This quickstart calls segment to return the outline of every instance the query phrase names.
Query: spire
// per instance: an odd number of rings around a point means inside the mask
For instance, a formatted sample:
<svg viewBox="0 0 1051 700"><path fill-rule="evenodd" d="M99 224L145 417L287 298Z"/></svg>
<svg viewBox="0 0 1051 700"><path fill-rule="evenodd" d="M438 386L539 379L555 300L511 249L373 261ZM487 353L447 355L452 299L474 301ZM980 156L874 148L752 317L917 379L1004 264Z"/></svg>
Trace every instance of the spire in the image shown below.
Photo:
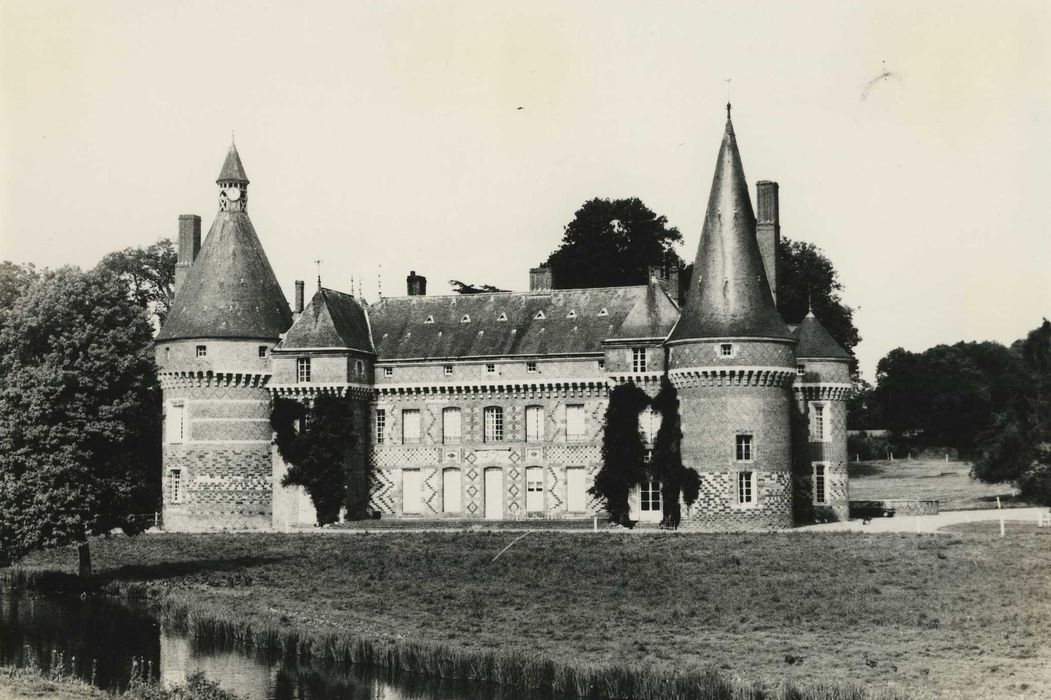
<svg viewBox="0 0 1051 700"><path fill-rule="evenodd" d="M235 144L232 142L226 157L219 176L216 183L233 182L248 184L249 182Z"/></svg>
<svg viewBox="0 0 1051 700"><path fill-rule="evenodd" d="M693 276L681 317L668 340L682 340L696 338L748 337L792 338L791 334L774 306L756 236L756 221L727 103L728 116L715 170L700 242L695 260Z"/></svg>
<svg viewBox="0 0 1051 700"><path fill-rule="evenodd" d="M795 330L794 334L798 341L796 352L797 358L808 358L846 360L850 360L851 356L830 334L810 310L806 316Z"/></svg>

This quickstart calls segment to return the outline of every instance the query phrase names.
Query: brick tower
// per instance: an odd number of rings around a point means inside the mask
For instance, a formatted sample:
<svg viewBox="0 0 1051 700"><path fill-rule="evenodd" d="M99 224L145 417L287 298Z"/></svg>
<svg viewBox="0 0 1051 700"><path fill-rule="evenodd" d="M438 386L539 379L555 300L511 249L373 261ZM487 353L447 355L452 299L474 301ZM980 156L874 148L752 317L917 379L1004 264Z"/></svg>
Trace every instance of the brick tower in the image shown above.
<svg viewBox="0 0 1051 700"><path fill-rule="evenodd" d="M680 392L684 464L701 474L700 497L683 520L683 527L716 530L739 530L790 527L792 522L791 384L795 376L795 339L776 310L756 235L756 222L727 104L727 118L690 285L681 315L668 340L669 378Z"/></svg>
<svg viewBox="0 0 1051 700"><path fill-rule="evenodd" d="M220 208L198 255L199 219L180 216L179 277L172 309L154 343L163 395L165 425L163 441L163 518L167 530L265 529L271 526L271 429L269 423L270 350L292 323L292 314L247 213L247 177L235 146L231 146L218 179Z"/></svg>

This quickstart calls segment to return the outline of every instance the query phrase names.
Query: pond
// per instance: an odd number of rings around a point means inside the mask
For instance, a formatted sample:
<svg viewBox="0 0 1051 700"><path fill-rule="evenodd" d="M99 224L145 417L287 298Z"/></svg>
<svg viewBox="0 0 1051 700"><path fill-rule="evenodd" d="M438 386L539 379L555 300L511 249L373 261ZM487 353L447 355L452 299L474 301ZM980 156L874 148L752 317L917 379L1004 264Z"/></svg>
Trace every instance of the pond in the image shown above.
<svg viewBox="0 0 1051 700"><path fill-rule="evenodd" d="M102 596L80 596L15 588L0 583L0 665L36 665L45 669L60 661L75 670L76 675L106 690L122 690L128 685L133 662L144 664L151 676L165 684L179 683L198 670L223 687L251 700L411 700L509 700L527 695L520 689L389 673L381 669L358 666L321 665L304 659L235 648L207 648L161 624L147 607Z"/></svg>

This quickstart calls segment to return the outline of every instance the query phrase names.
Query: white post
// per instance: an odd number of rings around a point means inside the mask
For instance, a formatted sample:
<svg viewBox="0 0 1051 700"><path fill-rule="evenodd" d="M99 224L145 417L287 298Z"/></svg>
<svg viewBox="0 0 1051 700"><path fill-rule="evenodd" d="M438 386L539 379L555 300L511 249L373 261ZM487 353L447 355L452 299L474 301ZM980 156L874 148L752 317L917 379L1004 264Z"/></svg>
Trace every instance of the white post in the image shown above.
<svg viewBox="0 0 1051 700"><path fill-rule="evenodd" d="M997 496L996 499L997 503L997 507L998 509L1002 509L1001 501L999 496Z"/></svg>
<svg viewBox="0 0 1051 700"><path fill-rule="evenodd" d="M593 531L597 532L598 531L597 522L597 515L593 517Z"/></svg>
<svg viewBox="0 0 1051 700"><path fill-rule="evenodd" d="M947 453L946 453L944 457L945 457L945 462L947 462L949 461L949 457Z"/></svg>
<svg viewBox="0 0 1051 700"><path fill-rule="evenodd" d="M918 535L921 532L920 519L918 515L915 518L916 531Z"/></svg>
<svg viewBox="0 0 1051 700"><path fill-rule="evenodd" d="M1005 524L1004 519L1001 515L1000 522L1000 533L1001 537L1005 536Z"/></svg>

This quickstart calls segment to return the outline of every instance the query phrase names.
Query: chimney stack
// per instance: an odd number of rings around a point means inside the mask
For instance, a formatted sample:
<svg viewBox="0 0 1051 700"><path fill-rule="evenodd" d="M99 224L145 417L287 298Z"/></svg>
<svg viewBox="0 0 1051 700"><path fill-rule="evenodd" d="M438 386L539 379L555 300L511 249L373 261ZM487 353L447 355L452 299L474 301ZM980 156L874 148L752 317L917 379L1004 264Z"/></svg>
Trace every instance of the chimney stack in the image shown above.
<svg viewBox="0 0 1051 700"><path fill-rule="evenodd" d="M298 318L302 314L304 307L304 294L305 284L303 280L295 280L295 294L293 314L294 318Z"/></svg>
<svg viewBox="0 0 1051 700"><path fill-rule="evenodd" d="M777 265L778 251L781 238L779 220L779 187L777 182L769 181L758 181L757 186L757 221L756 234L766 274L775 305L777 301L777 290L778 272Z"/></svg>
<svg viewBox="0 0 1051 700"><path fill-rule="evenodd" d="M546 266L535 267L530 269L530 291L535 292L546 292L551 290L553 286L553 278L551 269Z"/></svg>
<svg viewBox="0 0 1051 700"><path fill-rule="evenodd" d="M177 250L177 262L175 268L174 291L177 293L185 279L201 247L201 219L198 215L186 214L179 216Z"/></svg>
<svg viewBox="0 0 1051 700"><path fill-rule="evenodd" d="M670 298L677 304L682 305L682 300L680 297L679 274L678 263L672 263L666 267L659 265L649 265L648 270L647 284L654 279Z"/></svg>
<svg viewBox="0 0 1051 700"><path fill-rule="evenodd" d="M426 295L426 285L427 281L425 276L417 275L413 269L406 278L407 286L407 294L410 296L422 296Z"/></svg>

